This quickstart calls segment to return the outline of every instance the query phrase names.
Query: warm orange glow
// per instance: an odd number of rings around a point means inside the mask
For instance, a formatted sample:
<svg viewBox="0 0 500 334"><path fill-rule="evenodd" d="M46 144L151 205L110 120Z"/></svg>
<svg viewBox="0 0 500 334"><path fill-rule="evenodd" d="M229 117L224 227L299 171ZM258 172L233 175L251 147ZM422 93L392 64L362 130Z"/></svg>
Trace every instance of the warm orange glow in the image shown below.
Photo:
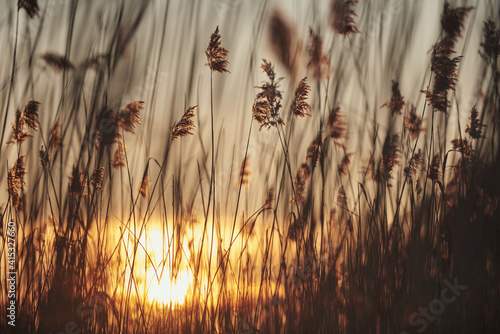
<svg viewBox="0 0 500 334"><path fill-rule="evenodd" d="M192 278L187 271L179 273L175 279L171 279L170 275L164 274L158 281L153 268L148 271L148 288L147 295L149 302L156 303L162 306L171 306L172 308L183 303L186 296L191 286Z"/></svg>

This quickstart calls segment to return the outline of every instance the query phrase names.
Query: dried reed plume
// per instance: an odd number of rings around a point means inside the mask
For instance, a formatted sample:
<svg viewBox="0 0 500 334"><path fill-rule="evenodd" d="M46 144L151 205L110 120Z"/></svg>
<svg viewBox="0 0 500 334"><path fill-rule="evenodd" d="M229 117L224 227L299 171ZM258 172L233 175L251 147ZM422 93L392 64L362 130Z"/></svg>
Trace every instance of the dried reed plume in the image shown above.
<svg viewBox="0 0 500 334"><path fill-rule="evenodd" d="M297 117L305 118L303 117L307 116L311 116L310 114L312 107L305 101L308 99L308 95L311 89L311 88L306 81L306 76L300 82L295 92L295 95L291 105L291 110L293 114Z"/></svg>
<svg viewBox="0 0 500 334"><path fill-rule="evenodd" d="M42 167L44 170L48 170L49 168L49 155L46 148L42 145L40 151L39 150L40 163Z"/></svg>
<svg viewBox="0 0 500 334"><path fill-rule="evenodd" d="M423 131L422 125L423 121L421 117L419 117L416 113L415 106L411 105L405 118L404 124L404 128L409 131L411 138L414 139L418 138L419 134Z"/></svg>
<svg viewBox="0 0 500 334"><path fill-rule="evenodd" d="M25 156L21 155L16 161L13 167L9 170L8 175L8 181L7 179L8 186L7 190L11 199L13 206L17 208L20 212L23 206L23 198L24 200L23 189L25 184L24 177L26 173L25 162Z"/></svg>
<svg viewBox="0 0 500 334"><path fill-rule="evenodd" d="M281 93L278 89L280 78L276 79L273 65L263 58L263 63L261 66L262 70L266 73L270 80L270 82L266 82L261 85L256 87L262 89L257 95L253 107L252 106L253 118L262 126L259 128L266 126L269 130L272 126L285 125L284 121L280 118L279 112L282 106L281 101L282 97Z"/></svg>
<svg viewBox="0 0 500 334"><path fill-rule="evenodd" d="M436 110L446 113L446 110L449 106L449 102L447 99L447 91L449 90L454 91L457 80L457 71L458 65L462 57L449 58L453 52L454 42L448 36L443 39L434 46L431 58L431 70L435 75L433 91L431 92L428 87L424 92L427 100L433 107Z"/></svg>
<svg viewBox="0 0 500 334"><path fill-rule="evenodd" d="M308 148L307 151L307 156L306 160L308 161L311 166L311 168L315 168L320 157L321 152L320 151L322 143L322 136L320 132L311 143Z"/></svg>
<svg viewBox="0 0 500 334"><path fill-rule="evenodd" d="M346 128L346 124L343 120L343 116L340 107L336 107L331 110L328 119L327 126L330 130L330 138L336 142L345 139L347 129Z"/></svg>
<svg viewBox="0 0 500 334"><path fill-rule="evenodd" d="M194 135L193 131L195 128L194 119L195 115L195 111L198 106L194 106L187 109L181 119L178 123L174 123L170 129L171 137L172 135L172 140L189 135Z"/></svg>
<svg viewBox="0 0 500 334"><path fill-rule="evenodd" d="M461 37L461 31L464 26L465 20L468 14L474 7L468 7L450 8L450 4L445 0L444 6L443 13L441 17L441 25L446 34L453 40L456 41L457 38Z"/></svg>
<svg viewBox="0 0 500 334"><path fill-rule="evenodd" d="M95 190L102 190L102 184L104 173L104 167L99 167L94 170L90 178L90 185L92 185L93 186Z"/></svg>
<svg viewBox="0 0 500 334"><path fill-rule="evenodd" d="M479 117L479 115L475 105L471 110L469 118L470 120L470 126L469 123L466 127L466 132L470 135L472 139L476 139L484 138L484 136L482 133L482 129L487 126L482 124L481 124L478 115Z"/></svg>
<svg viewBox="0 0 500 334"><path fill-rule="evenodd" d="M399 150L398 146L399 138L398 134L392 136L388 134L385 140L382 152L382 168L381 175L386 182L388 182L393 178L392 173L395 166L399 165L399 156L398 158ZM389 187L393 186L389 183L386 184Z"/></svg>
<svg viewBox="0 0 500 334"><path fill-rule="evenodd" d="M126 108L119 113L119 126L124 130L135 134L135 123L140 124L140 113L143 107L144 101L140 101L136 101L131 103L126 106Z"/></svg>
<svg viewBox="0 0 500 334"><path fill-rule="evenodd" d="M250 166L250 164L249 157L246 157L242 162L240 166L238 182L237 185L239 186L241 180L241 185L246 186L250 185L249 184L249 180L248 180L251 175L250 170L249 172Z"/></svg>
<svg viewBox="0 0 500 334"><path fill-rule="evenodd" d="M440 176L441 178L441 174L440 165L441 165L440 158L439 154L436 154L432 159L431 164L429 167L428 175L427 176L430 180L435 181L439 180Z"/></svg>
<svg viewBox="0 0 500 334"><path fill-rule="evenodd" d="M348 205L347 204L348 200L343 184L338 191L337 198L337 204L343 208L348 209Z"/></svg>
<svg viewBox="0 0 500 334"><path fill-rule="evenodd" d="M139 186L139 190L138 192L141 197L146 198L148 197L149 189L151 184L150 177L149 173L144 173Z"/></svg>
<svg viewBox="0 0 500 334"><path fill-rule="evenodd" d="M495 64L497 58L500 53L500 29L497 28L495 23L491 20L484 21L483 32L484 41L480 44L483 49L483 52L480 52L481 56L487 61L493 64Z"/></svg>
<svg viewBox="0 0 500 334"><path fill-rule="evenodd" d="M25 106L24 113L25 121L27 126L36 131L38 128L39 118L38 111L40 103L38 101L32 100L28 102L29 103Z"/></svg>
<svg viewBox="0 0 500 334"><path fill-rule="evenodd" d="M403 108L405 104L404 99L401 94L399 87L399 83L398 82L393 80L392 83L392 94L391 99L385 102L381 107L388 107L390 110L393 118L395 114L401 115L402 113Z"/></svg>
<svg viewBox="0 0 500 334"><path fill-rule="evenodd" d="M295 189L295 196L293 196L291 202L294 203L303 204L305 199L306 182L311 174L311 170L309 165L304 161L300 166L296 172L295 181L294 179Z"/></svg>
<svg viewBox="0 0 500 334"><path fill-rule="evenodd" d="M106 107L99 113L96 125L96 129L95 140L96 147L101 148L111 145L119 141L122 136L120 132L119 118L116 112Z"/></svg>
<svg viewBox="0 0 500 334"><path fill-rule="evenodd" d="M357 4L357 0L333 0L331 6L330 20L330 24L335 31L341 35L346 36L352 34L359 33L359 31L355 24L354 19L357 16L354 11L351 7L355 6Z"/></svg>
<svg viewBox="0 0 500 334"><path fill-rule="evenodd" d="M72 175L70 176L69 187L69 192L71 196L76 197L84 196L84 192L86 188L86 184L84 176L84 173L79 171L79 169L76 164L73 166Z"/></svg>
<svg viewBox="0 0 500 334"><path fill-rule="evenodd" d="M413 155L407 168L406 166L404 170L406 178L410 178L416 175L419 168L423 170L425 169L425 163L423 158L423 154L420 148L419 151Z"/></svg>
<svg viewBox="0 0 500 334"><path fill-rule="evenodd" d="M51 66L54 70L59 71L71 69L74 69L74 66L69 59L68 59L64 56L59 55L49 52L44 53L41 57L47 64L47 65Z"/></svg>
<svg viewBox="0 0 500 334"><path fill-rule="evenodd" d="M211 36L209 44L205 52L207 57L208 63L207 61L206 66L209 66L212 71L221 73L228 72L227 67L229 63L226 58L228 54L228 50L222 47L221 42L221 36L219 33L219 28L217 25L215 32Z"/></svg>
<svg viewBox="0 0 500 334"><path fill-rule="evenodd" d="M341 162L338 167L339 174L342 176L346 176L348 171L349 166L351 162L352 153L348 154L345 154Z"/></svg>
<svg viewBox="0 0 500 334"><path fill-rule="evenodd" d="M323 41L310 27L309 32L309 40L307 50L309 53L309 61L307 67L312 69L313 74L313 78L320 80L325 74L328 80L330 76L329 69L329 62L327 58L323 52Z"/></svg>
<svg viewBox="0 0 500 334"><path fill-rule="evenodd" d="M267 190L265 199L264 208L269 209L271 210L274 199L274 187L273 189L272 187Z"/></svg>
<svg viewBox="0 0 500 334"><path fill-rule="evenodd" d="M21 8L25 9L29 17L32 18L39 15L39 10L40 10L38 5L37 0L18 0L18 9L22 9Z"/></svg>
<svg viewBox="0 0 500 334"><path fill-rule="evenodd" d="M125 145L121 140L118 144L118 147L115 152L114 158L111 162L111 166L114 168L119 168L124 167L126 166L125 157Z"/></svg>
<svg viewBox="0 0 500 334"><path fill-rule="evenodd" d="M272 49L275 53L280 61L287 69L292 76L297 72L297 67L299 63L299 57L302 44L299 40L297 33L289 23L285 19L279 11L275 10L271 15L270 26L270 40Z"/></svg>
<svg viewBox="0 0 500 334"><path fill-rule="evenodd" d="M50 133L48 147L49 145L50 150L53 150L59 146L62 142L62 135L61 128L62 120L59 118L56 122L52 129Z"/></svg>
<svg viewBox="0 0 500 334"><path fill-rule="evenodd" d="M13 132L12 139L12 140L6 143L7 145L12 144L21 144L28 138L33 136L33 135L25 130L26 122L26 120L24 114L19 110L16 111L15 121L12 125Z"/></svg>
<svg viewBox="0 0 500 334"><path fill-rule="evenodd" d="M470 161L472 160L474 154L474 150L472 147L472 143L468 143L470 142L465 138L461 139L453 139L451 142L453 146L454 149L457 150L464 155L464 157Z"/></svg>

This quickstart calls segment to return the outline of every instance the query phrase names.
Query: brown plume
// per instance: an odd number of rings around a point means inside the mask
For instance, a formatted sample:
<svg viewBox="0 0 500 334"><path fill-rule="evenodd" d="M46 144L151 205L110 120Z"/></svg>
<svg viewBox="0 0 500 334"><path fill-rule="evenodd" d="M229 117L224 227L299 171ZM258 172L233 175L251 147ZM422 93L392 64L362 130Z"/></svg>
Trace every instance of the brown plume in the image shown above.
<svg viewBox="0 0 500 334"><path fill-rule="evenodd" d="M392 83L392 95L390 100L385 102L381 107L388 107L390 110L393 118L395 114L401 115L402 114L402 110L405 104L405 103L400 91L398 82L393 80Z"/></svg>
<svg viewBox="0 0 500 334"><path fill-rule="evenodd" d="M194 106L187 109L181 119L178 123L174 123L170 130L172 138L172 140L189 135L194 135L193 131L195 128L194 120L195 115L195 111L198 106Z"/></svg>
<svg viewBox="0 0 500 334"><path fill-rule="evenodd" d="M209 66L212 71L221 73L228 72L227 67L229 63L226 58L228 54L228 50L222 47L221 42L221 36L219 33L219 28L217 25L215 32L211 36L209 44L205 52L207 57L208 63L207 61L206 66Z"/></svg>
<svg viewBox="0 0 500 334"><path fill-rule="evenodd" d="M292 113L297 117L303 118L306 116L311 116L310 114L312 107L305 101L308 99L308 95L311 89L311 88L307 83L304 77L300 82L295 92L294 98L292 102L291 109Z"/></svg>
<svg viewBox="0 0 500 334"><path fill-rule="evenodd" d="M346 36L352 34L359 33L359 31L355 24L354 19L357 16L352 8L354 6L357 4L357 0L333 0L331 6L330 20L330 24L335 31L341 35Z"/></svg>

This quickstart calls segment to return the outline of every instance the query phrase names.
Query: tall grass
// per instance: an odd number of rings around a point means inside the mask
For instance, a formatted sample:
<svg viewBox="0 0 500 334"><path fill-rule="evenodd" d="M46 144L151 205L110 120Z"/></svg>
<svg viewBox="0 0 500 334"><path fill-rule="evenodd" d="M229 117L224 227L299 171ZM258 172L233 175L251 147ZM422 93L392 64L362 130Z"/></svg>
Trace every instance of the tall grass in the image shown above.
<svg viewBox="0 0 500 334"><path fill-rule="evenodd" d="M499 238L500 234L499 86L500 22L497 2L439 3L440 15L430 15L437 8L435 2L358 1L299 2L279 7L264 0L253 3L220 1L214 6L205 1L81 2L45 2L33 0L11 5L1 26L8 56L0 66L2 125L0 182L5 191L0 200L2 222L0 320L1 332L40 333L489 333L500 332ZM8 325L9 256L9 221L16 225L16 328Z"/></svg>

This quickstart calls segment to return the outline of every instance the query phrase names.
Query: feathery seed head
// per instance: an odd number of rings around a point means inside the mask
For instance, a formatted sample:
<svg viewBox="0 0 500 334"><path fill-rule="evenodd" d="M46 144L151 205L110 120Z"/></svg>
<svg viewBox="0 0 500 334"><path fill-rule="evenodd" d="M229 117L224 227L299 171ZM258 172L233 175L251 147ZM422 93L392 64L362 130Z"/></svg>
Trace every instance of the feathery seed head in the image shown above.
<svg viewBox="0 0 500 334"><path fill-rule="evenodd" d="M347 36L351 34L359 33L359 31L355 24L354 19L357 16L352 7L357 4L357 0L333 0L331 6L330 20L330 24L335 31L343 36Z"/></svg>
<svg viewBox="0 0 500 334"><path fill-rule="evenodd" d="M346 124L343 120L343 116L340 107L336 107L331 110L328 119L327 126L330 130L330 138L335 141L337 141L345 139L346 133Z"/></svg>
<svg viewBox="0 0 500 334"><path fill-rule="evenodd" d="M228 50L222 47L221 42L221 36L219 33L219 27L217 26L216 30L211 36L210 41L205 53L208 61L205 66L209 66L212 71L221 73L228 72L227 67L229 63L226 58L228 54Z"/></svg>
<svg viewBox="0 0 500 334"><path fill-rule="evenodd" d="M140 113L143 107L144 101L136 101L131 103L127 105L125 109L120 112L119 117L119 126L124 130L135 134L135 123L140 124Z"/></svg>
<svg viewBox="0 0 500 334"><path fill-rule="evenodd" d="M36 131L38 128L39 118L38 111L40 103L38 101L32 100L28 102L29 103L25 106L24 113L25 121L27 126Z"/></svg>
<svg viewBox="0 0 500 334"><path fill-rule="evenodd" d="M398 82L393 80L392 83L392 95L390 100L385 102L381 107L389 107L390 110L393 118L395 114L401 115L405 103L400 91Z"/></svg>
<svg viewBox="0 0 500 334"><path fill-rule="evenodd" d="M414 139L418 138L419 134L423 131L422 125L423 119L417 115L415 110L415 106L411 105L405 118L404 124L404 128L409 131L411 138Z"/></svg>
<svg viewBox="0 0 500 334"><path fill-rule="evenodd" d="M311 168L315 168L319 159L321 153L320 148L321 150L322 140L322 136L320 132L311 143L308 148L307 151L307 156L306 160L310 163L311 167Z"/></svg>
<svg viewBox="0 0 500 334"><path fill-rule="evenodd" d="M151 184L150 177L149 173L145 173L142 178L139 187L139 195L144 198L146 198L148 197L149 189Z"/></svg>
<svg viewBox="0 0 500 334"><path fill-rule="evenodd" d="M57 71L61 71L65 70L74 69L74 66L69 59L68 59L64 56L59 55L49 52L47 52L40 57L50 66L55 70Z"/></svg>
<svg viewBox="0 0 500 334"><path fill-rule="evenodd" d="M310 114L312 107L305 101L308 99L308 95L311 89L311 87L307 83L304 77L300 82L295 92L295 95L291 105L291 110L293 114L297 117L303 118L306 116L311 116Z"/></svg>
<svg viewBox="0 0 500 334"><path fill-rule="evenodd" d="M97 190L102 190L102 184L104 173L104 167L99 167L94 170L90 178L90 185L91 185Z"/></svg>
<svg viewBox="0 0 500 334"><path fill-rule="evenodd" d="M26 120L24 114L19 110L16 111L15 121L12 125L13 133L12 138L13 136L12 140L6 143L7 145L12 144L21 144L28 138L33 136L33 135L25 130L26 122Z"/></svg>
<svg viewBox="0 0 500 334"><path fill-rule="evenodd" d="M309 51L309 62L307 66L308 68L312 68L313 73L313 77L318 80L325 76L328 80L330 76L329 71L329 62L327 58L323 52L323 42L320 37L313 32L312 28L310 28L309 33L309 42L307 48L308 53Z"/></svg>
<svg viewBox="0 0 500 334"><path fill-rule="evenodd" d="M461 31L464 26L465 20L468 14L474 7L467 7L451 8L449 3L445 0L443 11L441 18L441 25L446 34L453 40L455 40L461 36Z"/></svg>
<svg viewBox="0 0 500 334"><path fill-rule="evenodd" d="M170 130L171 134L172 140L189 135L194 135L193 131L195 128L194 119L195 115L195 111L198 106L194 106L187 109L181 119L178 123L174 123Z"/></svg>
<svg viewBox="0 0 500 334"><path fill-rule="evenodd" d="M125 155L125 145L121 140L118 144L118 147L115 152L114 158L111 162L111 166L114 168L119 168L124 167L126 166Z"/></svg>
<svg viewBox="0 0 500 334"><path fill-rule="evenodd" d="M40 10L38 5L37 0L18 0L18 9L22 9L21 8L25 9L29 17L32 18L39 15L39 10Z"/></svg>
<svg viewBox="0 0 500 334"><path fill-rule="evenodd" d="M470 120L470 125L468 124L466 128L466 132L470 135L472 139L477 139L484 138L484 136L482 133L482 129L487 126L482 124L481 125L479 118L479 114L476 108L476 106L474 106L471 110L469 118Z"/></svg>

